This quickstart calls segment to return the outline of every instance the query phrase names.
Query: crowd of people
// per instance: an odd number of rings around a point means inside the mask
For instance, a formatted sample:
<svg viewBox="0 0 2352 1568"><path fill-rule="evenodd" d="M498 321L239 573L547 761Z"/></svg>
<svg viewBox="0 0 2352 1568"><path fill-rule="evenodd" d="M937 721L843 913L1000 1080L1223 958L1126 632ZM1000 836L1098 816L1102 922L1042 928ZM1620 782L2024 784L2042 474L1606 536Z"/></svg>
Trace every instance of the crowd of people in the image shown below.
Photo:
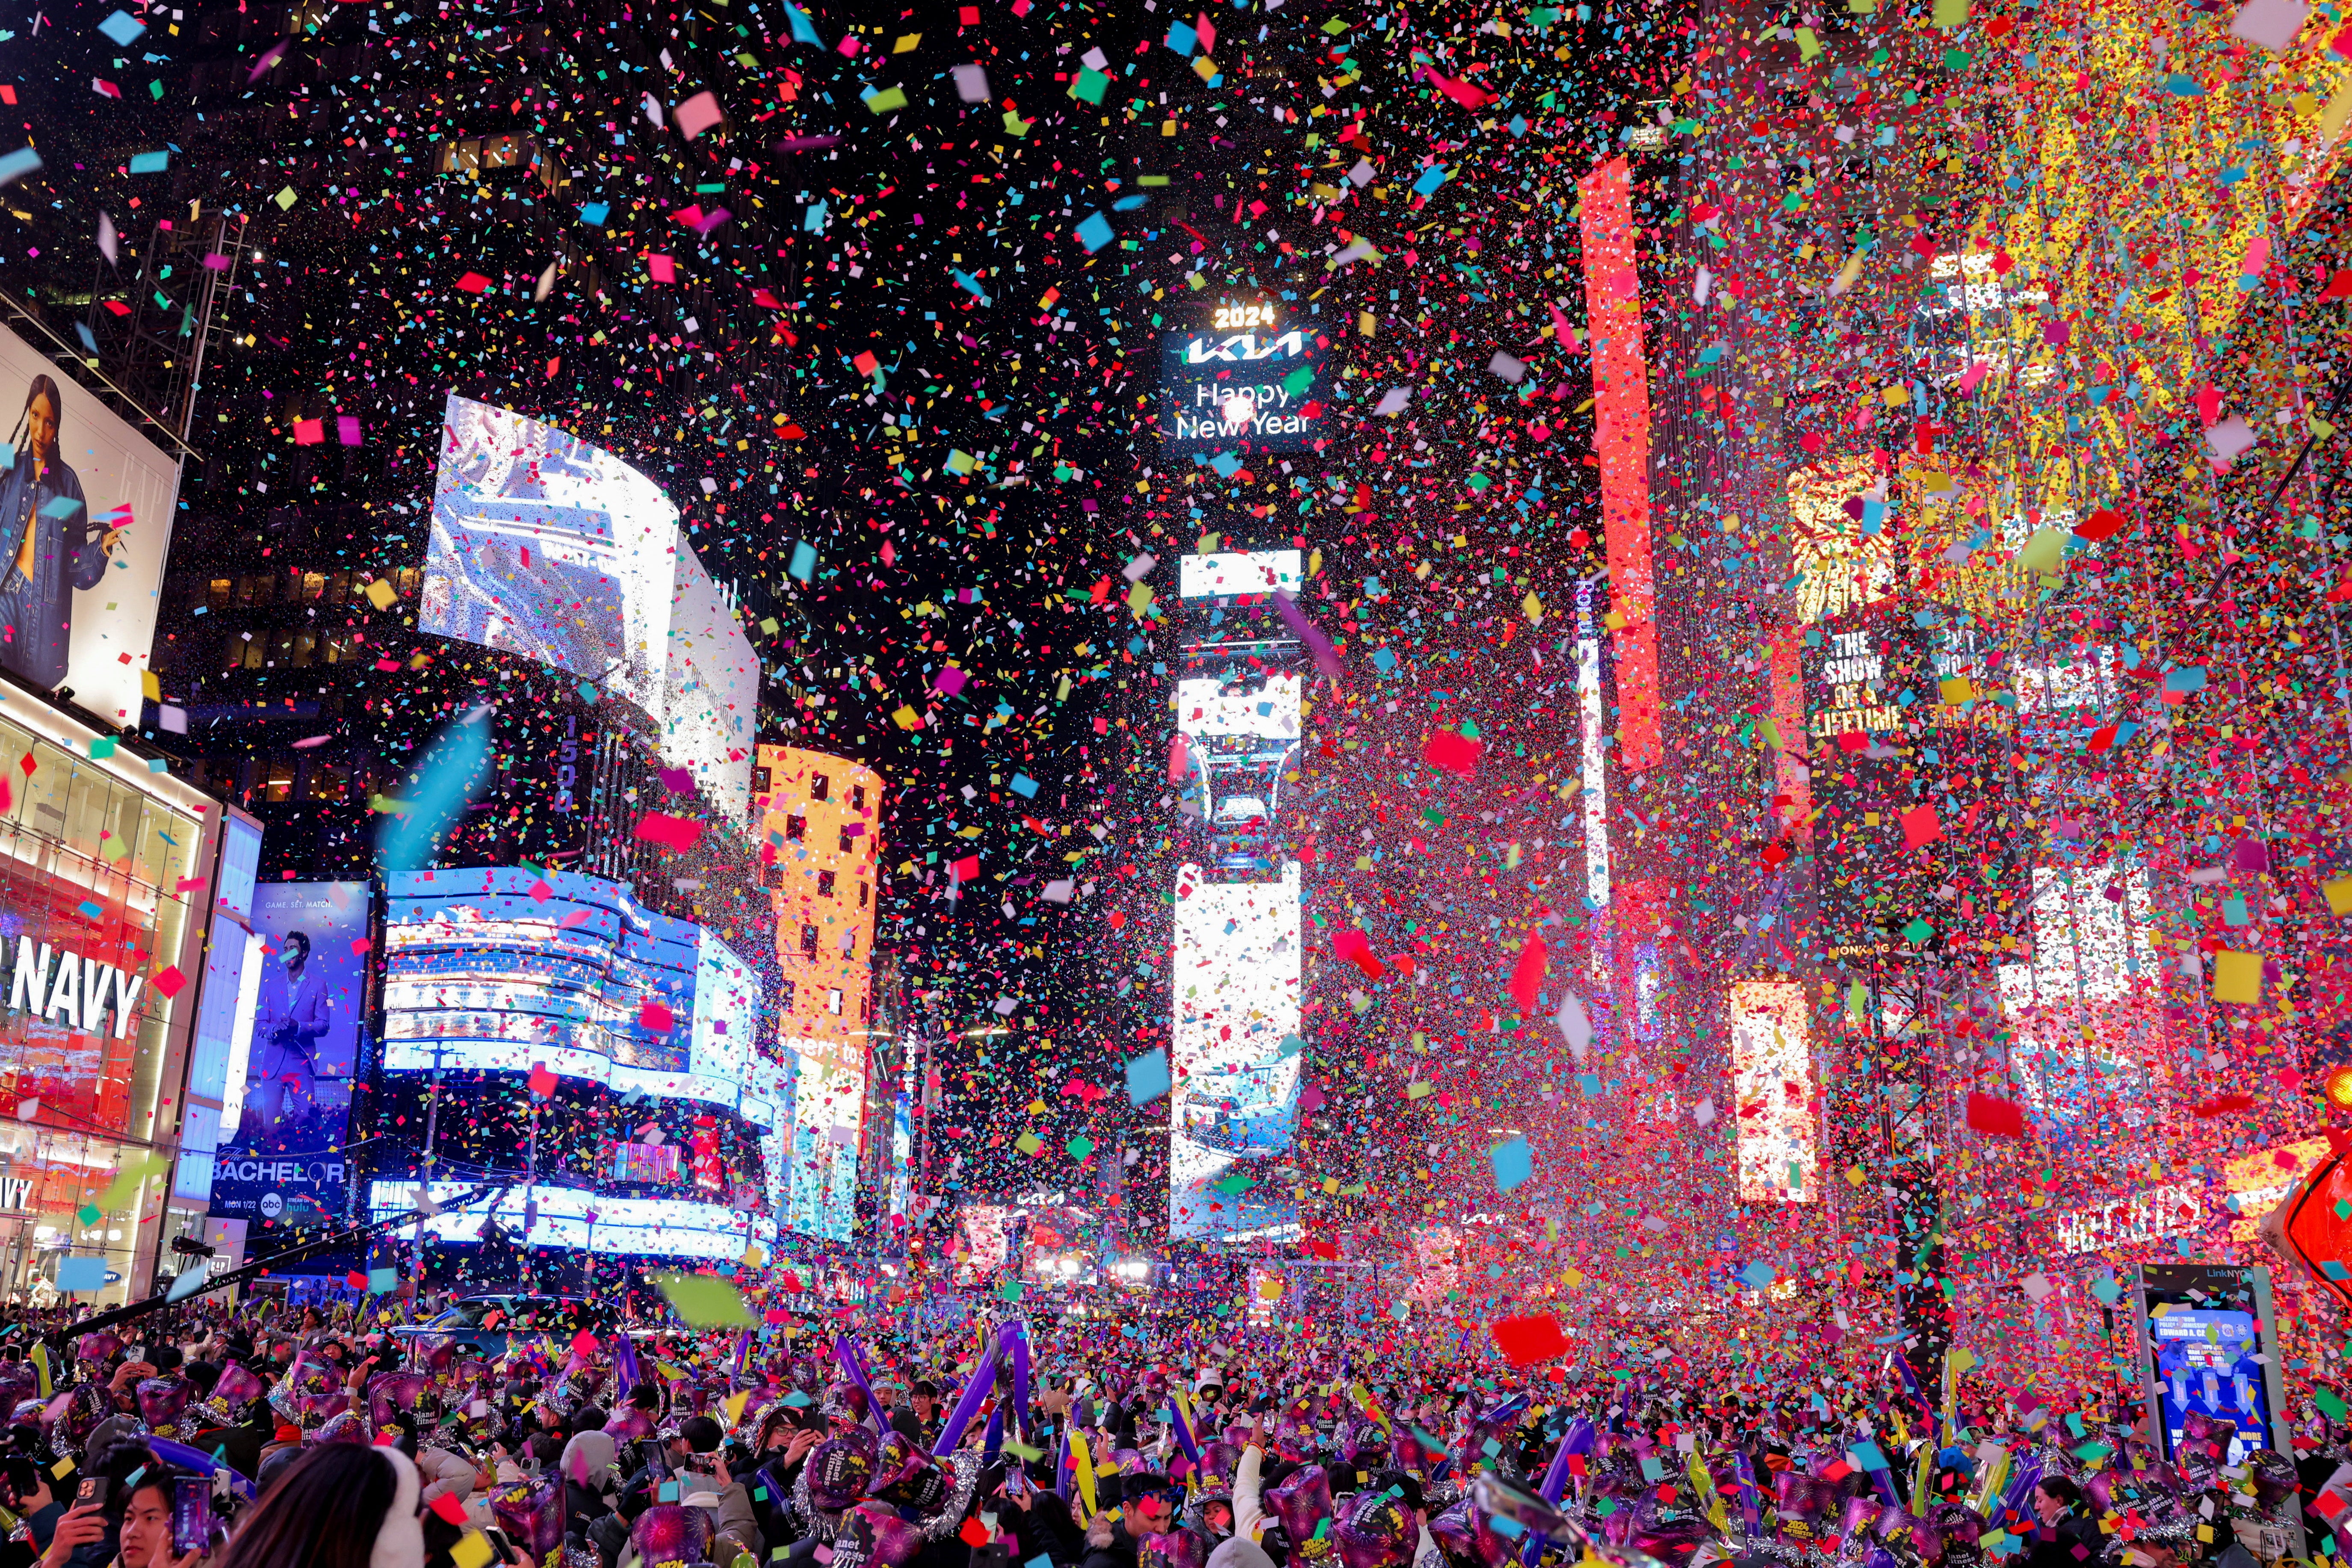
<svg viewBox="0 0 2352 1568"><path fill-rule="evenodd" d="M765 1568L1490 1568L1596 1559L1642 1568L1818 1563L1832 1568L2175 1568L2185 1563L2335 1564L2333 1525L2352 1498L2351 1429L2305 1409L2290 1452L2200 1415L2172 1442L2110 1409L1934 1403L1909 1378L1825 1377L1817 1365L1726 1379L1685 1362L1518 1368L1473 1356L1354 1355L1339 1334L1256 1334L1230 1344L1212 1326L978 1321L945 1340L808 1322L700 1331L485 1318L466 1334L421 1332L329 1310L187 1304L92 1333L53 1313L0 1325L0 1395L10 1416L0 1455L0 1568L657 1568L668 1564Z"/></svg>

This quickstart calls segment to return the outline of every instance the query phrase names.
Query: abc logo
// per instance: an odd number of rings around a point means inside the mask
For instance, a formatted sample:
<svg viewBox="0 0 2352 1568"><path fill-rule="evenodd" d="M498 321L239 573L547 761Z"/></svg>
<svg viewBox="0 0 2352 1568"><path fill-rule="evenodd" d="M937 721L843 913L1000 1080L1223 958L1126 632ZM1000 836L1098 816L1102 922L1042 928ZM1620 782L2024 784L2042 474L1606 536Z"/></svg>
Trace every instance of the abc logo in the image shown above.
<svg viewBox="0 0 2352 1568"><path fill-rule="evenodd" d="M275 1219L281 1216L286 1206L284 1198L280 1193L272 1192L262 1195L258 1205L259 1212L265 1218Z"/></svg>

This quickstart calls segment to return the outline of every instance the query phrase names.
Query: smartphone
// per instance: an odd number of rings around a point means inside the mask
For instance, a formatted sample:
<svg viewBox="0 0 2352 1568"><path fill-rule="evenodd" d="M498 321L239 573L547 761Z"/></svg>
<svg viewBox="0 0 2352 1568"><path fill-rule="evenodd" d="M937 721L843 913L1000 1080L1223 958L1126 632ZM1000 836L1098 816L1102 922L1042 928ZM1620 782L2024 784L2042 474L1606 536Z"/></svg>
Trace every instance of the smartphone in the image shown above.
<svg viewBox="0 0 2352 1568"><path fill-rule="evenodd" d="M211 1478L184 1476L175 1479L173 1509L173 1551L176 1556L210 1550L214 1530Z"/></svg>
<svg viewBox="0 0 2352 1568"><path fill-rule="evenodd" d="M642 1464L652 1479L658 1481L670 1479L671 1468L667 1458L665 1442L657 1438L640 1439L638 1447Z"/></svg>
<svg viewBox="0 0 2352 1568"><path fill-rule="evenodd" d="M970 1559L970 1568L1011 1568L1010 1548L1004 1541L993 1540L972 1549Z"/></svg>
<svg viewBox="0 0 2352 1568"><path fill-rule="evenodd" d="M75 1506L87 1506L103 1507L107 1501L110 1491L110 1479L102 1475L86 1475L79 1483L76 1494Z"/></svg>
<svg viewBox="0 0 2352 1568"><path fill-rule="evenodd" d="M1030 1489L1030 1484L1021 1465L1016 1461L1008 1465L1004 1472L1003 1490L1008 1498L1015 1498L1026 1495Z"/></svg>

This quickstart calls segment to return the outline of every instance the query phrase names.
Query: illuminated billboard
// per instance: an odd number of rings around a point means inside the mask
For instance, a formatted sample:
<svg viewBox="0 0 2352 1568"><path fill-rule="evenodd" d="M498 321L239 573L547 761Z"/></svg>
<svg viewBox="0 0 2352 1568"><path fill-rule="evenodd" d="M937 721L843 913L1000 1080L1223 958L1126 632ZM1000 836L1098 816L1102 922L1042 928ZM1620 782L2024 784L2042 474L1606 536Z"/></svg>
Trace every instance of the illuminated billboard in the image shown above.
<svg viewBox="0 0 2352 1568"><path fill-rule="evenodd" d="M111 721L138 723L179 482L179 466L89 391L15 332L0 326L0 533L17 552L0 574L0 668L42 689L70 687L78 705Z"/></svg>
<svg viewBox="0 0 2352 1568"><path fill-rule="evenodd" d="M1996 972L2004 1016L2011 1036L2007 1058L2019 1097L2063 1133L2090 1120L2113 1122L2111 1130L2147 1125L2159 1110L2155 1078L2167 1030L2165 998L2147 873L2142 866L2118 863L2039 865L2032 870L2032 947L2028 963L2000 964Z"/></svg>
<svg viewBox="0 0 2352 1568"><path fill-rule="evenodd" d="M1295 548L1267 552L1240 552L1186 555L1179 563L1179 596L1188 599L1264 595L1278 592L1296 595L1302 583L1302 552Z"/></svg>
<svg viewBox="0 0 2352 1568"><path fill-rule="evenodd" d="M682 1257L732 1263L740 1260L763 1227L752 1215L728 1205L681 1199L621 1197L576 1188L543 1184L509 1189L494 1215L478 1205L434 1215L424 1222L426 1234L443 1242L479 1242L485 1224L494 1217L509 1238L520 1245L628 1257ZM370 1217L382 1222L415 1213L420 1186L416 1181L380 1180L370 1184ZM428 1184L430 1195L437 1204L473 1189L475 1182L437 1180ZM527 1208L532 1218L527 1237L521 1233Z"/></svg>
<svg viewBox="0 0 2352 1568"><path fill-rule="evenodd" d="M1269 300L1214 307L1202 328L1164 333L1159 415L1163 449L1171 453L1285 452L1317 448L1323 437L1330 393L1323 377L1330 342L1313 320L1290 317L1283 301Z"/></svg>
<svg viewBox="0 0 2352 1568"><path fill-rule="evenodd" d="M344 1144L360 1031L366 1013L365 961L373 903L364 882L258 883L251 898L249 934L238 946L254 984L239 987L221 1111L224 1142L216 1152L210 1212L247 1221L249 1243L267 1227L299 1228L340 1218L343 1211Z"/></svg>
<svg viewBox="0 0 2352 1568"><path fill-rule="evenodd" d="M796 1060L796 1077L792 1109L792 1146L786 1169L790 1178L777 1215L781 1230L843 1242L850 1239L856 1224L856 1196L866 1078L864 1047L847 1047L813 1038L786 1037L783 1047Z"/></svg>
<svg viewBox="0 0 2352 1568"><path fill-rule="evenodd" d="M1610 569L1612 606L1620 620L1614 634L1621 760L1627 771L1645 771L1663 763L1648 468L1650 447L1647 378L1628 164L1620 156L1579 180L1580 215L1596 416L1594 450L1601 492L1602 530Z"/></svg>
<svg viewBox="0 0 2352 1568"><path fill-rule="evenodd" d="M1818 1195L1819 1147L1808 1013L1802 986L1795 982L1735 982L1730 993L1731 1064L1737 1112L1734 1122L1739 1194L1748 1201L1812 1202Z"/></svg>
<svg viewBox="0 0 2352 1568"><path fill-rule="evenodd" d="M1171 1238L1296 1239L1299 1220L1290 1184L1301 1068L1297 1034L1301 1015L1301 879L1299 863L1286 860L1273 881L1213 882L1200 866L1183 865L1177 875L1171 979L1175 1001L1170 1178Z"/></svg>
<svg viewBox="0 0 2352 1568"><path fill-rule="evenodd" d="M692 773L719 810L740 818L748 803L760 668L730 596L712 582L681 533L678 511L657 484L610 453L540 421L451 394L447 398L417 625L420 630L522 655L568 672L592 689L631 702L657 721L664 761Z"/></svg>
<svg viewBox="0 0 2352 1568"><path fill-rule="evenodd" d="M880 774L848 759L799 748L761 744L752 778L752 802L761 833L760 858L776 919L777 962L783 982L776 1010L779 1040L794 1073L790 1149L771 1169L787 1179L777 1195L782 1229L845 1241L855 1226L857 1172L864 1142L873 1012L871 961L879 899L879 833L885 784Z"/></svg>
<svg viewBox="0 0 2352 1568"><path fill-rule="evenodd" d="M764 993L754 973L709 930L643 909L622 884L578 874L488 867L396 874L386 889L383 1066L393 1071L445 1068L528 1071L541 1065L555 1074L660 1098L695 1100L733 1110L758 1127L772 1126L777 1113L772 1090L753 1070Z"/></svg>

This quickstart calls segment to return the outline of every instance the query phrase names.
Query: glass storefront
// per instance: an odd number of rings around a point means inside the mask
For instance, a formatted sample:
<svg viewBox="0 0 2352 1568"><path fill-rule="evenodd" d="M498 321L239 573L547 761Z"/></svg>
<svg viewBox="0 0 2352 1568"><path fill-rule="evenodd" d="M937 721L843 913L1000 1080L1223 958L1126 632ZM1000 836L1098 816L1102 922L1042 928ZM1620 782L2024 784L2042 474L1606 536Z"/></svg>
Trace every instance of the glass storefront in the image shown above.
<svg viewBox="0 0 2352 1568"><path fill-rule="evenodd" d="M185 1044L220 807L201 794L34 699L11 689L0 702L0 1300L50 1300L60 1288L96 1303L115 1303L150 1284L170 1185Z"/></svg>

